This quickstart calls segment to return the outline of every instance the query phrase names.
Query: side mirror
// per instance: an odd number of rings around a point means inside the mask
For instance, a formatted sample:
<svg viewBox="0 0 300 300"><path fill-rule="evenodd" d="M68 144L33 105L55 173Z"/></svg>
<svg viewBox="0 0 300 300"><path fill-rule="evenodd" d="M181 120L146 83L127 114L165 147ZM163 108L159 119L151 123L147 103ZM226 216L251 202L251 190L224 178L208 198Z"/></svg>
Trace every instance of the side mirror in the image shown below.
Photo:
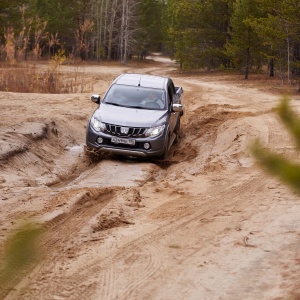
<svg viewBox="0 0 300 300"><path fill-rule="evenodd" d="M173 99L174 103L179 103L180 99L180 95L176 93L176 95L175 93Z"/></svg>
<svg viewBox="0 0 300 300"><path fill-rule="evenodd" d="M91 101L95 103L100 104L100 98L101 100L100 95L96 94L93 94L91 97Z"/></svg>
<svg viewBox="0 0 300 300"><path fill-rule="evenodd" d="M182 87L176 87L176 91L174 95L173 101L175 102L173 103L181 103L182 99L183 91Z"/></svg>
<svg viewBox="0 0 300 300"><path fill-rule="evenodd" d="M178 112L182 113L183 111L183 105L178 103L173 103L172 106L172 111L174 112Z"/></svg>

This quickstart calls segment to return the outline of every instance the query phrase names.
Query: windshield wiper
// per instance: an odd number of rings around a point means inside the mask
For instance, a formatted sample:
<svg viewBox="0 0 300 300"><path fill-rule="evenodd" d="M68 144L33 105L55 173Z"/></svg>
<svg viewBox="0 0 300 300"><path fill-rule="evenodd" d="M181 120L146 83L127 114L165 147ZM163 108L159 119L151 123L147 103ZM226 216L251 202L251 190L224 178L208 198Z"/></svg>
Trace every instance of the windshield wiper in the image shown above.
<svg viewBox="0 0 300 300"><path fill-rule="evenodd" d="M117 103L109 102L104 102L105 104L109 104L111 105L123 107L128 108L143 109L151 110L153 108L149 108L144 106L132 106L122 105Z"/></svg>
<svg viewBox="0 0 300 300"><path fill-rule="evenodd" d="M142 106L129 106L130 108L143 109L148 109L146 107Z"/></svg>
<svg viewBox="0 0 300 300"><path fill-rule="evenodd" d="M108 104L116 106L123 106L117 103L109 102L105 102L103 103Z"/></svg>

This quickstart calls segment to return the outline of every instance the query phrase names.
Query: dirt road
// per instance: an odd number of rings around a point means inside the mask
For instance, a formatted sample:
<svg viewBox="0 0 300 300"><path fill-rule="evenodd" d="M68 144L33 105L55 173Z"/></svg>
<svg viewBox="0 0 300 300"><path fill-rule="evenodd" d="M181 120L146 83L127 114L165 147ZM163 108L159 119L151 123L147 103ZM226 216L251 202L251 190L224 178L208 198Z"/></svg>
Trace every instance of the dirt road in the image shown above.
<svg viewBox="0 0 300 300"><path fill-rule="evenodd" d="M274 112L280 97L273 93L272 83L265 88L262 81L249 81L235 80L231 75L194 75L177 73L174 65L164 62L135 66L85 66L83 72L93 83L93 89L79 94L60 95L0 93L0 220L1 243L20 220L30 218L42 223L46 229L41 241L40 251L44 258L32 271L21 280L0 288L0 298L15 299L200 299L300 299L300 199L277 181L260 170L247 149L256 136L268 147L291 158L298 159L298 153L294 151L294 144ZM84 154L85 130L88 119L96 107L88 98L95 92L103 94L113 78L124 72L146 73L171 76L176 85L183 86L186 111L182 124L182 136L180 144L172 149L172 159L164 163L117 157L110 157L97 161L91 161ZM290 104L300 112L300 96L295 96ZM62 71L72 72L72 67L62 65Z"/></svg>

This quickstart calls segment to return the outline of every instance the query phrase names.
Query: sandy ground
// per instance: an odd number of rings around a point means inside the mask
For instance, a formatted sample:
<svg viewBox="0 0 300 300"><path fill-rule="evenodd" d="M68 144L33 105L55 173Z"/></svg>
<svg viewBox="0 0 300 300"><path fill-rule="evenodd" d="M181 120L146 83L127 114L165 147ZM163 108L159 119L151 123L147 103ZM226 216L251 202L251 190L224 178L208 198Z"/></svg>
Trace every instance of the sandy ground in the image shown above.
<svg viewBox="0 0 300 300"><path fill-rule="evenodd" d="M34 219L46 228L40 242L40 252L44 258L25 277L17 276L15 281L0 289L0 298L14 299L231 299L300 299L300 199L287 188L258 168L248 149L250 143L257 137L268 147L293 159L299 159L293 143L274 111L279 99L278 90L279 82L264 81L265 77L247 81L230 75L210 74L179 74L173 64L162 62L121 66L83 66L83 72L93 85L93 89L79 94L24 94L0 92L0 242L2 243L19 220ZM88 99L93 92L103 94L113 78L124 72L135 72L171 76L177 86L183 86L186 111L182 123L181 143L173 147L171 159L164 163L117 157L113 157L92 161L84 154L85 132L88 118L97 107ZM300 98L296 93L291 102L294 109L300 111ZM63 66L61 71L72 72L72 66Z"/></svg>

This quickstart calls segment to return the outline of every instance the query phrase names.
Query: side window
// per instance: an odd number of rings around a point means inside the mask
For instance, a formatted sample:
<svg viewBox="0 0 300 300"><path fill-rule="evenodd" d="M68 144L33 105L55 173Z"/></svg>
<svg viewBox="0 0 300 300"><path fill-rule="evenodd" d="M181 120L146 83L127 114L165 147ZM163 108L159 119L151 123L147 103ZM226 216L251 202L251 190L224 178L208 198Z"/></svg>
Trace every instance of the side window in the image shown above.
<svg viewBox="0 0 300 300"><path fill-rule="evenodd" d="M170 106L172 102L173 103L175 99L174 98L175 91L175 87L172 80L170 80L168 86L168 94L169 102Z"/></svg>
<svg viewBox="0 0 300 300"><path fill-rule="evenodd" d="M175 88L173 83L170 79L168 86L168 94L169 102L170 106L172 102L173 104L174 99L173 99L175 91Z"/></svg>
<svg viewBox="0 0 300 300"><path fill-rule="evenodd" d="M173 95L172 90L170 86L170 84L168 88L168 94L169 104L170 106L173 101Z"/></svg>
<svg viewBox="0 0 300 300"><path fill-rule="evenodd" d="M172 94L175 94L175 88L174 84L172 80L170 80L170 86L169 84Z"/></svg>

